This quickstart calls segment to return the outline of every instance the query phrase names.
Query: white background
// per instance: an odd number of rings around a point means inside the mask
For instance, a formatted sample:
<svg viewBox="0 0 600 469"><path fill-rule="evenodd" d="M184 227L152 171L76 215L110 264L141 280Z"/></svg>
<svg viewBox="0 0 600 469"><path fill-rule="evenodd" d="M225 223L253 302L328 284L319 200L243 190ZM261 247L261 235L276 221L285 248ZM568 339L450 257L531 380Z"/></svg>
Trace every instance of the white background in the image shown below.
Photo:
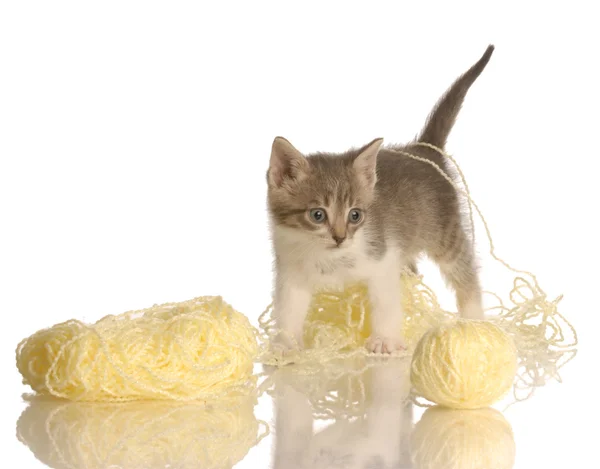
<svg viewBox="0 0 600 469"><path fill-rule="evenodd" d="M598 329L598 181L599 31L593 2L482 2L453 6L424 2L409 7L407 2L235 2L4 2L0 8L0 290L3 319L0 346L3 457L15 460L20 468L40 467L28 450L14 439L14 423L21 411L22 386L13 361L17 342L39 329L72 318L94 321L105 315L196 296L219 294L254 321L270 299L271 257L265 206L265 177L272 138L282 134L303 151L340 151L382 136L389 142L409 141L419 131L430 108L454 78L478 59L490 42L498 47L489 65L470 92L448 146L462 166L474 196L489 220L500 254L515 265L535 272L550 297L565 293L562 310L580 332L580 355L564 370L563 384L531 404L532 414L515 414L512 421L517 437L517 467L560 467L583 460L591 437L576 422L593 422L598 352L594 346ZM249 461L269 457L268 444L251 451ZM494 276L487 274L485 288L495 289Z"/></svg>

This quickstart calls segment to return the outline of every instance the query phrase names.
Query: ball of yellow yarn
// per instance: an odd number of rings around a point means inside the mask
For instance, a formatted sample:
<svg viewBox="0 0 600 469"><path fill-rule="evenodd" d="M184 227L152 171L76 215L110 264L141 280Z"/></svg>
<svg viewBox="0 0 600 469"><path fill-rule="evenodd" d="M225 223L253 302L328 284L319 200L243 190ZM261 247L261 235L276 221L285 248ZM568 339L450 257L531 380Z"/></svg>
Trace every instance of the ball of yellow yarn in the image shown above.
<svg viewBox="0 0 600 469"><path fill-rule="evenodd" d="M219 297L200 297L186 302L165 304L116 316L108 316L92 325L73 320L39 331L20 343L17 349L17 365L26 383L39 393L80 401L123 401L141 399L163 399L186 400L214 398L230 392L246 394L254 391L253 362L259 352L254 330L245 316L236 311Z"/></svg>
<svg viewBox="0 0 600 469"><path fill-rule="evenodd" d="M515 458L515 443L512 428L501 413L491 408L475 410L459 410L436 407L427 410L414 428L411 438L411 456L415 469L512 469Z"/></svg>
<svg viewBox="0 0 600 469"><path fill-rule="evenodd" d="M348 285L343 291L325 291L315 294L307 318L304 337L305 343L309 348L319 348L328 347L332 349L346 350L361 349L371 334L371 307L367 287L363 284ZM433 326L452 316L441 308L433 291L422 282L422 277L406 272L400 279L399 286L403 293L402 298L405 319L401 330L397 331L398 335L403 334L408 347L413 349L423 334Z"/></svg>
<svg viewBox="0 0 600 469"><path fill-rule="evenodd" d="M449 324L443 324L428 331L420 340L414 352L411 367L411 382L418 394L435 403L447 407L461 409L475 409L490 406L504 396L511 387L515 377L517 365L517 350L511 337L499 327L488 321L479 321L459 320Z"/></svg>
<svg viewBox="0 0 600 469"><path fill-rule="evenodd" d="M267 431L264 427L259 437L259 424L253 411L256 398L252 396L230 400L224 405L219 401L216 407L203 402L139 401L122 403L72 402L48 398L34 399L20 417L17 426L17 436L42 463L57 469L85 468L90 469L125 468L129 469L176 468L184 469L211 468L217 469L230 468L242 459Z"/></svg>

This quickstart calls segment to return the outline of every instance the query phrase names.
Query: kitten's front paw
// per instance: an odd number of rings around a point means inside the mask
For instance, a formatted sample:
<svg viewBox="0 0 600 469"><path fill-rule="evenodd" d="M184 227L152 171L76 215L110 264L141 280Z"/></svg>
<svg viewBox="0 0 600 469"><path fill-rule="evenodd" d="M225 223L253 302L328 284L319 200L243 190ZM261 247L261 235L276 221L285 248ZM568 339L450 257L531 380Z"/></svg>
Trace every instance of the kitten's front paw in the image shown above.
<svg viewBox="0 0 600 469"><path fill-rule="evenodd" d="M403 339L404 338L393 338L387 337L373 336L367 340L366 347L369 352L380 354L390 354L399 351L406 350L407 348Z"/></svg>
<svg viewBox="0 0 600 469"><path fill-rule="evenodd" d="M269 349L272 355L279 361L292 363L294 355L298 354L303 348L303 343L296 340L294 335L283 333L279 333L271 343Z"/></svg>
<svg viewBox="0 0 600 469"><path fill-rule="evenodd" d="M270 342L268 350L266 357L268 364L273 366L277 369L284 365L291 364L295 363L295 356L298 352L298 349L293 349L284 345L284 344L277 342Z"/></svg>
<svg viewBox="0 0 600 469"><path fill-rule="evenodd" d="M288 352L298 351L304 349L303 336L302 338L303 331L297 331L296 333L292 333L285 331L279 331L274 338L272 343L272 347L276 348L281 351Z"/></svg>

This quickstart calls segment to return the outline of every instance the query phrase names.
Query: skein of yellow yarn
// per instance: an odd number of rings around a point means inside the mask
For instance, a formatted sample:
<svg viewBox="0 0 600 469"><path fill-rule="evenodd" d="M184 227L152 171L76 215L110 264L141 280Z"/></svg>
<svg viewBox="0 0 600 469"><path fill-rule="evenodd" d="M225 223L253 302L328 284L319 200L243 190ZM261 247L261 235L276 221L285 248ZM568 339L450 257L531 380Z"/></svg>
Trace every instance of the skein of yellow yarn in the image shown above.
<svg viewBox="0 0 600 469"><path fill-rule="evenodd" d="M253 411L256 398L252 396L220 401L209 406L203 402L137 401L121 403L73 402L49 398L35 398L22 414L17 423L17 436L42 463L57 469L85 468L90 469L122 468L133 469L194 468L219 469L230 468L243 458L251 448L261 440L268 430L265 423L257 421Z"/></svg>
<svg viewBox="0 0 600 469"><path fill-rule="evenodd" d="M414 428L411 438L411 458L416 469L510 469L514 466L515 456L515 443L512 428L501 413L491 408L475 410L457 410L434 407L427 410Z"/></svg>
<svg viewBox="0 0 600 469"><path fill-rule="evenodd" d="M423 335L414 352L411 365L411 382L418 394L435 403L447 407L459 409L476 409L490 406L504 396L512 387L517 369L517 351L512 338L498 326L488 321L459 320L433 328Z"/></svg>
<svg viewBox="0 0 600 469"><path fill-rule="evenodd" d="M128 312L118 316L108 316L92 325L73 320L39 331L20 343L16 352L17 366L27 384L37 393L80 401L124 401L140 399L160 399L183 400L206 399L232 394L248 394L254 392L256 379L253 375L253 362L259 352L254 330L245 316L235 310L219 297L200 297L186 302L158 305L144 310Z"/></svg>

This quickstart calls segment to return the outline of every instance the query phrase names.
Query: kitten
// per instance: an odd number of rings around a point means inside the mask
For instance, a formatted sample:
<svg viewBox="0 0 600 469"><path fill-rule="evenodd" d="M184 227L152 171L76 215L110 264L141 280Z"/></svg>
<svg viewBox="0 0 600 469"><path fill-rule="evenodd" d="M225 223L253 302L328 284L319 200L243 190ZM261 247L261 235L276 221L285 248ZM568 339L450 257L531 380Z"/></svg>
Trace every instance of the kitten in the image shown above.
<svg viewBox="0 0 600 469"><path fill-rule="evenodd" d="M303 347L303 327L314 289L339 287L348 282L362 281L367 284L372 308L372 336L367 343L368 350L377 353L391 353L405 347L402 335L403 316L399 278L404 267L416 271L416 262L423 253L436 262L449 285L455 290L459 312L465 318L483 319L481 292L472 243L464 229L458 196L454 187L427 163L415 161L394 151L403 150L430 160L447 171L445 159L432 149L412 143L402 146L382 147L383 139L376 139L361 148L339 154L319 153L304 155L282 136L274 139L267 177L268 202L275 259L274 316L281 331L280 343L284 348ZM468 90L489 62L495 46L490 45L478 62L457 79L437 103L417 141L427 143L443 149Z"/></svg>

